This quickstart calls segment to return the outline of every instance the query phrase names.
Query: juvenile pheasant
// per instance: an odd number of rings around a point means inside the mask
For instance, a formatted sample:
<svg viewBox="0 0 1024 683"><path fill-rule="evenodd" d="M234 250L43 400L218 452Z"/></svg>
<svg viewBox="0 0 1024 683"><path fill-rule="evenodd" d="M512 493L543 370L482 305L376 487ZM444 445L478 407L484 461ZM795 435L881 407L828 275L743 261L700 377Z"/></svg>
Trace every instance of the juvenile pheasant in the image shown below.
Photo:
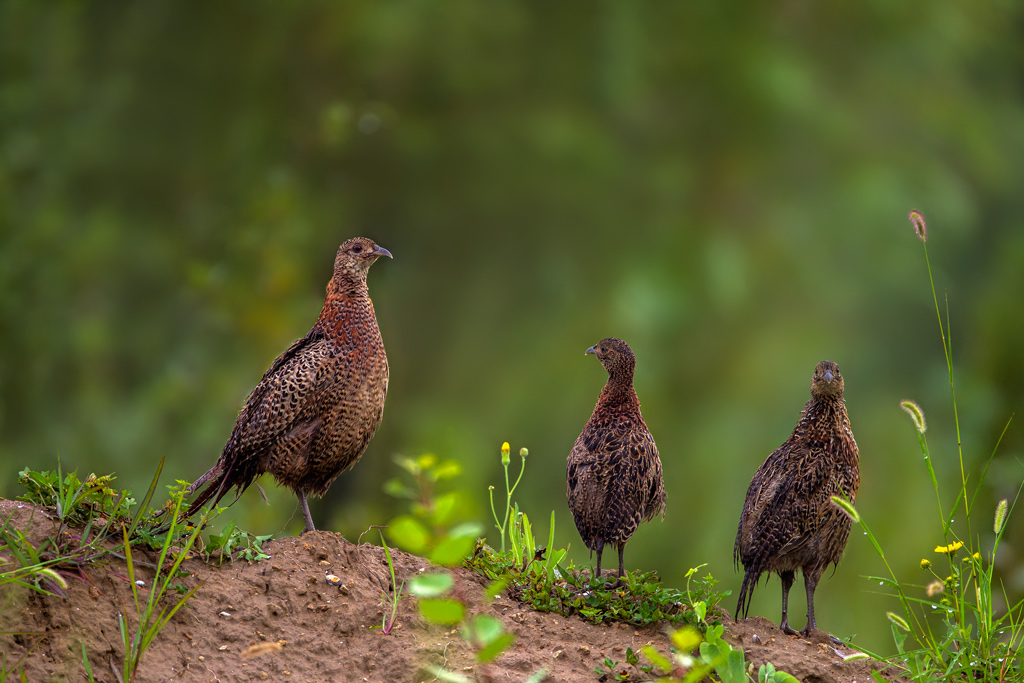
<svg viewBox="0 0 1024 683"><path fill-rule="evenodd" d="M655 442L644 421L633 383L635 356L626 342L613 338L607 338L584 352L596 356L608 373L608 380L601 392L594 410L567 459L567 499L577 528L586 546L598 555L595 576L600 576L602 551L606 544L618 548L619 567L617 584L621 583L625 574L623 557L624 547L641 521L649 521L659 514L664 515L666 497L664 489L661 462Z"/></svg>
<svg viewBox="0 0 1024 683"><path fill-rule="evenodd" d="M782 614L780 629L789 634L797 634L788 624L787 604L789 592L798 568L803 572L807 598L807 624L801 633L808 636L815 629L814 592L820 577L829 564L838 564L850 533L851 519L831 501L831 496L842 496L853 504L859 487L859 455L843 400L844 381L835 362L823 361L816 366L811 384L811 396L792 435L764 461L754 476L746 495L734 548L734 559L745 567L745 571L735 617L747 616L754 587L764 571L778 573L782 584Z"/></svg>
<svg viewBox="0 0 1024 683"><path fill-rule="evenodd" d="M343 242L336 255L333 276L327 286L324 306L313 328L275 360L245 402L217 464L191 486L190 494L205 486L185 515L190 516L211 499L214 505L233 487L237 489L236 499L258 476L269 472L280 483L295 490L305 522L304 533L315 529L307 503L308 494L322 496L337 476L358 461L381 422L390 377L387 358L366 283L368 269L379 257L392 255L368 238L356 237Z"/></svg>

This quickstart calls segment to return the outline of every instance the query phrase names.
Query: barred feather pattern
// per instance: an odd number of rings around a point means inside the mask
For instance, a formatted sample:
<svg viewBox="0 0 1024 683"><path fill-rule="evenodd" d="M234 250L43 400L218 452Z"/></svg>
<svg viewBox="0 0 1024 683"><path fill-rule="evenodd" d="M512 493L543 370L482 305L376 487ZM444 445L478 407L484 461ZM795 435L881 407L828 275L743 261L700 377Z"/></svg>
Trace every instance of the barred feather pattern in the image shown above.
<svg viewBox="0 0 1024 683"><path fill-rule="evenodd" d="M641 523L664 514L666 501L660 456L655 442L641 414L639 401L633 385L635 357L627 343L609 337L586 351L596 355L608 372L608 378L592 414L575 443L567 459L567 500L577 528L586 546L598 555L597 570L599 574L602 548L607 544L618 548L620 555L620 579L623 573L622 554L625 545Z"/></svg>
<svg viewBox="0 0 1024 683"><path fill-rule="evenodd" d="M273 362L244 404L218 462L192 485L191 492L203 489L186 514L191 515L210 500L214 505L233 487L240 495L257 477L267 472L297 493L306 521L306 531L314 529L306 501L307 494L322 496L338 476L361 458L382 420L389 379L388 361L365 279L369 268L381 255L392 256L367 238L353 238L340 245L321 314L308 334L294 343Z"/></svg>
<svg viewBox="0 0 1024 683"><path fill-rule="evenodd" d="M747 616L754 587L765 572L777 573L783 581L783 617L780 626L789 633L787 609L788 592L796 571L802 571L808 595L808 623L805 634L814 629L813 594L821 575L830 564L839 564L851 529L851 519L831 501L831 496L842 496L854 504L859 485L859 453L852 431L843 396L843 380L836 363L824 361L816 367L812 382L812 395L802 412L802 416L790 437L766 459L756 472L747 491L734 546L734 559L745 571L735 617Z"/></svg>

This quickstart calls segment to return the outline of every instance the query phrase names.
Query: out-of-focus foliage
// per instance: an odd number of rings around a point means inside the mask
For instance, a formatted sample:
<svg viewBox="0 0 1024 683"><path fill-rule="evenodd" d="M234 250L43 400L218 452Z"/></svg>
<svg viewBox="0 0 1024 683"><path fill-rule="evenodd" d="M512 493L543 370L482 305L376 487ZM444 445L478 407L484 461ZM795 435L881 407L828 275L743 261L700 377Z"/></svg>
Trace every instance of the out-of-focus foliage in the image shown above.
<svg viewBox="0 0 1024 683"><path fill-rule="evenodd" d="M927 412L937 473L955 491L955 454L947 379L919 245L905 217L915 207L927 216L937 287L949 294L964 443L971 463L980 462L1024 396L1024 229L1024 120L1022 11L1015 3L601 3L432 2L88 4L2 0L0 15L0 489L13 496L18 469L62 461L83 471L116 472L123 483L139 490L164 454L171 478L195 478L215 461L244 399L273 358L313 324L338 243L357 233L372 237L396 255L370 273L370 286L391 363L391 388L383 425L362 462L338 481L313 515L351 538L397 512L381 485L397 473L391 456L430 452L459 461L483 521L487 486L502 476L495 445L508 438L531 448L531 471L518 500L538 520L554 507L575 561L587 559L564 506L564 460L605 379L601 368L582 351L605 335L626 338L638 355L637 391L665 462L668 515L637 532L627 560L680 586L687 568L706 561L716 577L729 578L735 523L751 473L793 429L816 361L835 359L846 377L848 407L862 455L863 486L857 504L908 576L932 544L931 488L898 400L913 397ZM884 613L893 606L859 577L878 572L874 555L859 535L818 593L819 625L883 651L890 647ZM251 490L231 509L255 533L300 528L294 496L264 480L272 507ZM1012 425L984 490L994 505L1021 481L1024 433ZM1009 520L1001 572L1014 595L1024 590L1020 516ZM779 617L776 580L756 593L753 612Z"/></svg>

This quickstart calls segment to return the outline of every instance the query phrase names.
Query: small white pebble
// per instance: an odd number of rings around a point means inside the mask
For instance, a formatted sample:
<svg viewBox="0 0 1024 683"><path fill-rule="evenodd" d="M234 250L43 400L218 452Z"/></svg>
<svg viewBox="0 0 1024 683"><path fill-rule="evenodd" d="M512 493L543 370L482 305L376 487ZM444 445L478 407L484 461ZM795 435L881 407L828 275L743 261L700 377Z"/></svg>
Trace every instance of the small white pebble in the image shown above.
<svg viewBox="0 0 1024 683"><path fill-rule="evenodd" d="M143 587L145 586L145 582L142 580L136 580L135 583L138 586Z"/></svg>
<svg viewBox="0 0 1024 683"><path fill-rule="evenodd" d="M231 615L231 614L225 611L221 611L219 615L223 617L230 617Z"/></svg>

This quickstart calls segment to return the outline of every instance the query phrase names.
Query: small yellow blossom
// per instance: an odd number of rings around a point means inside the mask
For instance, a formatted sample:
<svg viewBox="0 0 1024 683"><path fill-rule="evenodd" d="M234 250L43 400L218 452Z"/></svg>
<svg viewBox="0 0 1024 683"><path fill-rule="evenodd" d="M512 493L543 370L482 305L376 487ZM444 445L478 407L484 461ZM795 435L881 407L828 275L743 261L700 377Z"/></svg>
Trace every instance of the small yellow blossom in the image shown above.
<svg viewBox="0 0 1024 683"><path fill-rule="evenodd" d="M508 442L503 442L501 449L501 461L504 466L508 465L510 461L510 446Z"/></svg>
<svg viewBox="0 0 1024 683"><path fill-rule="evenodd" d="M920 563L921 568L925 570L929 569L931 566L931 562L927 559L922 559Z"/></svg>
<svg viewBox="0 0 1024 683"><path fill-rule="evenodd" d="M939 553L951 555L964 546L963 542L957 541L957 542L944 546L937 546L934 550L934 552Z"/></svg>
<svg viewBox="0 0 1024 683"><path fill-rule="evenodd" d="M979 560L981 560L981 556L980 552L975 552L973 555L974 559Z"/></svg>

